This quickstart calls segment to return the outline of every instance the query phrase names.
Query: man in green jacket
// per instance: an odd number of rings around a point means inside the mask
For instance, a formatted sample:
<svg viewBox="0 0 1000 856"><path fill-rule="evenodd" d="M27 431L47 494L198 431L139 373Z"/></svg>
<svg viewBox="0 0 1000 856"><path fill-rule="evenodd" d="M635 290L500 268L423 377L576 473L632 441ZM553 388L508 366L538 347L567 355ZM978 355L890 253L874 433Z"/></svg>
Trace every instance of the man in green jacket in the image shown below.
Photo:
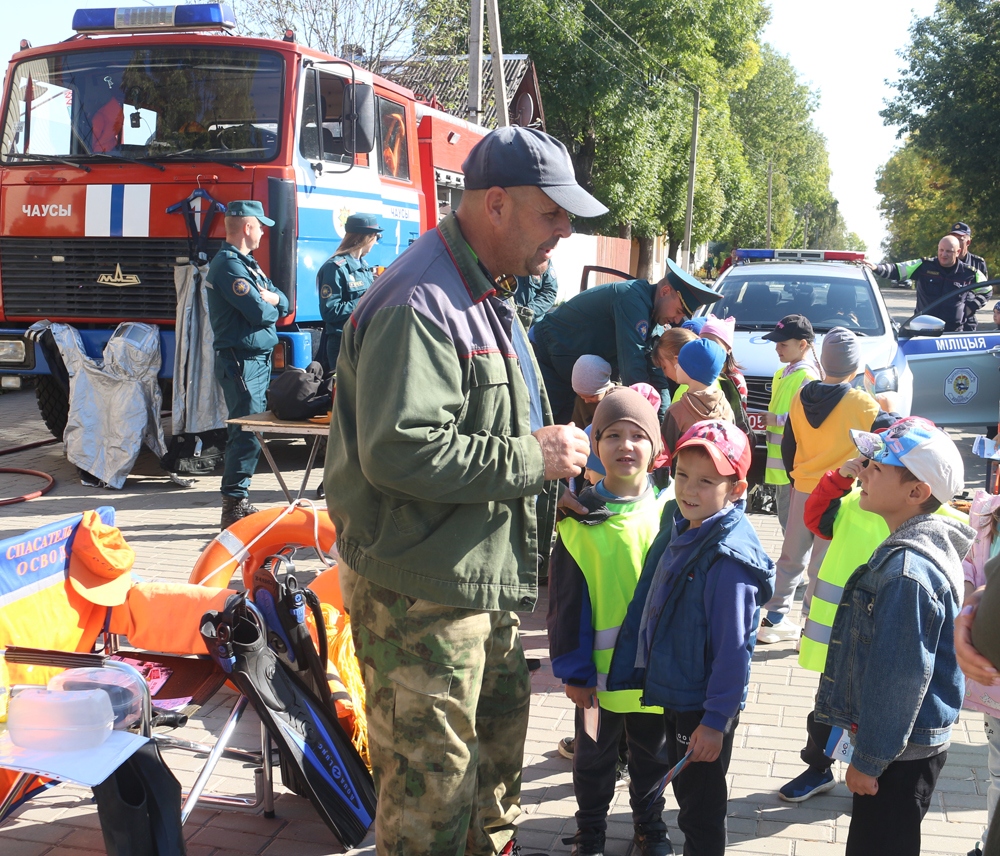
<svg viewBox="0 0 1000 856"><path fill-rule="evenodd" d="M365 681L372 766L379 798L375 830L379 856L490 856L517 852L514 840L531 686L514 613L535 608L538 544L549 546L552 532L538 530L536 495L583 468L590 449L580 429L554 425L527 337L510 300L515 277L544 273L555 244L572 232L567 213L596 217L607 209L577 185L569 155L562 144L538 130L510 126L490 133L472 149L464 165L465 189L459 209L411 245L365 294L344 330L324 478L328 508L338 531L340 580Z"/></svg>

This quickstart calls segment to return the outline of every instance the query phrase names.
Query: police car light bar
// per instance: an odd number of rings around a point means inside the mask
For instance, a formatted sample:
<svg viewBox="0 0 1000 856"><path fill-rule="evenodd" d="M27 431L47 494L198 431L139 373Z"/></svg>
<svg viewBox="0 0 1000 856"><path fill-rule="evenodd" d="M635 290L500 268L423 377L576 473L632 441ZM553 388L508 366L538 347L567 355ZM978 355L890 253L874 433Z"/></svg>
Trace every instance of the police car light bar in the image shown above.
<svg viewBox="0 0 1000 856"><path fill-rule="evenodd" d="M227 2L185 5L149 7L130 7L79 9L73 15L73 30L82 33L128 33L207 30L233 30L236 25L235 15Z"/></svg>
<svg viewBox="0 0 1000 856"><path fill-rule="evenodd" d="M866 253L861 252L794 249L736 249L734 253L735 260L748 260L752 259L763 260L839 261L863 261Z"/></svg>

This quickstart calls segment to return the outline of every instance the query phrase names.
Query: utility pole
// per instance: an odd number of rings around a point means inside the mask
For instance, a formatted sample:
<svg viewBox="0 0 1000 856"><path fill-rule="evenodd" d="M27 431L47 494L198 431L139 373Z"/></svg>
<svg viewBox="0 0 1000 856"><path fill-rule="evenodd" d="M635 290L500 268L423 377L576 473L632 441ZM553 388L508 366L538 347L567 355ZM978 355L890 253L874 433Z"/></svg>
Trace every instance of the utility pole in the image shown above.
<svg viewBox="0 0 1000 856"><path fill-rule="evenodd" d="M807 203L804 208L804 224L803 249L808 249L808 235L809 219L812 211L812 207L811 203Z"/></svg>
<svg viewBox="0 0 1000 856"><path fill-rule="evenodd" d="M691 246L693 215L694 185L695 185L699 114L700 106L700 90L694 89L693 118L691 141L689 173L685 227L682 249L682 267L686 272L691 272Z"/></svg>
<svg viewBox="0 0 1000 856"><path fill-rule="evenodd" d="M482 113L482 63L484 0L471 0L470 25L469 60L468 76L469 82L468 117L470 122L477 124L481 123Z"/></svg>
<svg viewBox="0 0 1000 856"><path fill-rule="evenodd" d="M766 248L770 250L772 239L771 231L772 203L772 178L773 162L769 160L768 165L767 188L767 219L766 242Z"/></svg>
<svg viewBox="0 0 1000 856"><path fill-rule="evenodd" d="M487 15L491 47L493 78L497 120L498 127L507 127L509 123L507 108L507 96L503 62L502 44L499 20L498 0L486 0L487 6ZM473 2L482 2L482 0L473 0Z"/></svg>

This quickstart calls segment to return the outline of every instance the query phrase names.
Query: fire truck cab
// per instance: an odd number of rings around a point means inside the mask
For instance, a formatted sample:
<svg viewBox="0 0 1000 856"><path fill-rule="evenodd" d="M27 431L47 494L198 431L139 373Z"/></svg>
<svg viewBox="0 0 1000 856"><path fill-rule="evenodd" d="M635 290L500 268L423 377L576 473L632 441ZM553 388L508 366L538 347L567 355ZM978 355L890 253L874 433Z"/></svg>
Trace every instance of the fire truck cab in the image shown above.
<svg viewBox="0 0 1000 856"><path fill-rule="evenodd" d="M437 225L440 205L456 203L462 187L461 162L486 130L417 102L412 92L351 63L288 41L235 37L232 9L218 4L79 10L74 17L75 36L58 44L21 50L11 60L4 87L0 148L0 378L5 388L18 387L22 376L33 374L43 416L52 432L60 437L68 403L66 391L51 377L45 354L24 332L31 324L44 318L77 326L90 356L98 358L119 321L138 320L161 326L162 379L173 375L176 267L210 261L225 236L220 206L237 199L258 199L275 223L254 255L278 288L288 296L292 312L279 322L274 367L306 366L317 352L322 330L315 276L343 238L345 218L356 212L374 213L385 231L366 261L386 267L422 232Z"/></svg>

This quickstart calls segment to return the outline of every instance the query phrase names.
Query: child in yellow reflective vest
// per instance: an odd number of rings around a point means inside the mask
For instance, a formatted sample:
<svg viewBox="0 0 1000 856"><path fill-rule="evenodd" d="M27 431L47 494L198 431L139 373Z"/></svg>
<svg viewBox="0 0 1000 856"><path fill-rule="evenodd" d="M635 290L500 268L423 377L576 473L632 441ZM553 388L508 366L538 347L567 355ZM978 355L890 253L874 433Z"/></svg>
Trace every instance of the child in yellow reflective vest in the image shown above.
<svg viewBox="0 0 1000 856"><path fill-rule="evenodd" d="M805 316L794 314L783 317L774 330L761 337L773 342L780 361L786 365L775 373L771 388L771 396L767 414L765 484L774 485L778 519L783 533L787 524L790 493L790 482L781 459L781 442L793 395L805 384L823 376L814 346L815 336L811 323Z"/></svg>
<svg viewBox="0 0 1000 856"><path fill-rule="evenodd" d="M582 491L577 499L590 510L585 516L570 512L557 524L558 537L550 560L547 626L553 673L564 682L566 694L576 703L573 779L578 806L574 854L603 854L608 812L615 788L619 742L624 729L629 749L630 798L636 839L644 853L660 855L672 852L662 816L663 797L650 805L648 795L668 770L664 748L666 730L661 707L642 707L638 690L607 692L606 678L617 635L638 581L648 548L659 531L664 508L673 513L672 489L657 492L649 476L662 445L656 411L640 393L628 388L614 388L598 404L591 426L591 443L606 473L596 485ZM597 734L586 724L597 705Z"/></svg>

